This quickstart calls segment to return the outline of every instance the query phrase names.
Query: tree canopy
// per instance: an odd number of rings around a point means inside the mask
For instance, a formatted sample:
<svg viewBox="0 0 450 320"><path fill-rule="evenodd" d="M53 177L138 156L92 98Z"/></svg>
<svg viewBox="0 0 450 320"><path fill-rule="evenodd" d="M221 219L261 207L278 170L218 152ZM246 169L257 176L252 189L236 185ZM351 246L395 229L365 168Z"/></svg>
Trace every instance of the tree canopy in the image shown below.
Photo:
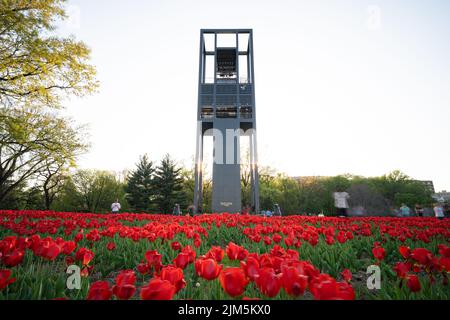
<svg viewBox="0 0 450 320"><path fill-rule="evenodd" d="M146 154L139 158L140 159L136 166L136 169L129 174L126 189L126 198L132 209L136 212L147 212L153 210L152 202L154 195L154 181L153 181L155 169L152 161L149 160Z"/></svg>
<svg viewBox="0 0 450 320"><path fill-rule="evenodd" d="M90 50L82 41L77 41L72 37L61 38L52 34L55 28L55 22L66 18L64 7L65 0L1 0L0 5L0 103L9 107L49 107L56 108L61 107L62 100L69 95L83 96L94 91L98 85L95 76L96 72L94 67L88 63L90 56Z"/></svg>
<svg viewBox="0 0 450 320"><path fill-rule="evenodd" d="M74 128L67 119L37 110L30 111L19 109L0 108L0 201L17 186L53 165L63 165L73 166L78 155L86 150L88 146L84 141L84 137L80 133L81 128Z"/></svg>

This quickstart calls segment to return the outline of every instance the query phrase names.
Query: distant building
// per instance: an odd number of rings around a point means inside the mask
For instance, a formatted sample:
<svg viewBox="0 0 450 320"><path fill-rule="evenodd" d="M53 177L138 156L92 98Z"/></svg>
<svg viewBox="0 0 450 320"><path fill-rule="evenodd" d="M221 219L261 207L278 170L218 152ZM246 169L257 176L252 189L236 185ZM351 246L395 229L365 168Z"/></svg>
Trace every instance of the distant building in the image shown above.
<svg viewBox="0 0 450 320"><path fill-rule="evenodd" d="M449 192L445 190L434 194L433 197L433 199L439 202L450 202L450 192Z"/></svg>
<svg viewBox="0 0 450 320"><path fill-rule="evenodd" d="M435 194L435 190L434 186L433 181L423 180L417 180L415 181L421 183L433 194Z"/></svg>

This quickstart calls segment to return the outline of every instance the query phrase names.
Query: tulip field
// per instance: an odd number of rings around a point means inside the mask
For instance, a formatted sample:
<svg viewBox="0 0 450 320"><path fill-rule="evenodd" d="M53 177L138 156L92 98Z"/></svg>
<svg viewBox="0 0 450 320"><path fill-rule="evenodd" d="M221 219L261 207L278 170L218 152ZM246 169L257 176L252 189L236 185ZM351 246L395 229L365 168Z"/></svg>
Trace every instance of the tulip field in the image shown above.
<svg viewBox="0 0 450 320"><path fill-rule="evenodd" d="M381 218L373 217L343 218L298 216L272 217L232 214L208 214L191 217L181 216L125 213L121 214L98 214L40 211L6 211L0 211L0 300L13 299L125 300L130 299L297 299L301 300L350 299L450 299L448 280L450 269L450 219L439 220L434 218ZM372 275L366 271L371 266L381 270L378 288L369 288L367 279ZM79 272L80 286L74 289L67 284L72 273L67 271L74 266Z"/></svg>

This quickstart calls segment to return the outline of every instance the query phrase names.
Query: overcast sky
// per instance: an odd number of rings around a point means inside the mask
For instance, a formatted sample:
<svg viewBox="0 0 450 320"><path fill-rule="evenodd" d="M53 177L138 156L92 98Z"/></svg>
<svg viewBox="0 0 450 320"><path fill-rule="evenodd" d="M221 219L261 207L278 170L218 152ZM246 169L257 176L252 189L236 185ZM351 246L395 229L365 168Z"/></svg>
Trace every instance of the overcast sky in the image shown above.
<svg viewBox="0 0 450 320"><path fill-rule="evenodd" d="M195 149L199 34L200 28L250 28L254 29L256 102L260 165L269 165L292 176L331 175L350 173L368 176L381 175L397 168L417 179L433 180L437 191L450 188L450 1L441 0L354 1L296 0L289 1L237 0L218 1L214 0L130 0L126 1L98 0L70 0L68 4L69 19L61 25L61 34L73 34L92 48L92 63L96 65L101 86L97 95L68 101L66 110L77 122L89 124L92 148L79 162L81 167L114 170L132 169L141 154L148 153L151 159L159 160L166 152L189 165Z"/></svg>

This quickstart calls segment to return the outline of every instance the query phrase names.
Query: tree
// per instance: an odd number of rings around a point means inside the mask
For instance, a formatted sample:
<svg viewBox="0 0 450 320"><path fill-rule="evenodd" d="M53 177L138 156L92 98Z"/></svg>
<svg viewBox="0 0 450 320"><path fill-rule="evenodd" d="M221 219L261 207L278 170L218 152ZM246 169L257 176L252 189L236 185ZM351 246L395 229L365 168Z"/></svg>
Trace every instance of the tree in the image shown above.
<svg viewBox="0 0 450 320"><path fill-rule="evenodd" d="M79 204L79 209L89 212L109 212L111 203L116 199L120 201L124 199L124 185L117 180L114 174L106 171L86 170L79 170L72 176L72 181L77 195L78 201L74 201ZM126 208L122 208L123 211Z"/></svg>
<svg viewBox="0 0 450 320"><path fill-rule="evenodd" d="M277 186L278 184L277 179L278 181L279 176L275 175L275 171L268 167L259 167L259 174L260 182L259 180L260 188L260 205L261 209L265 210L269 209L272 210L274 204L279 202L281 196L281 192Z"/></svg>
<svg viewBox="0 0 450 320"><path fill-rule="evenodd" d="M319 177L306 177L298 180L299 189L299 193L298 210L303 213L322 213L326 214L330 213L333 208L332 195L332 189L327 184L327 178Z"/></svg>
<svg viewBox="0 0 450 320"><path fill-rule="evenodd" d="M179 168L167 153L161 161L155 172L154 184L155 188L155 202L159 211L163 213L169 213L177 202L181 207L185 207L186 203L186 195L183 191L183 179L181 175L181 168Z"/></svg>
<svg viewBox="0 0 450 320"><path fill-rule="evenodd" d="M46 113L39 110L32 110L0 108L0 202L11 192L22 183L48 169L50 163L65 166L73 166L77 156L84 152L88 146L84 141L83 127L73 127L69 119L61 117L51 113Z"/></svg>
<svg viewBox="0 0 450 320"><path fill-rule="evenodd" d="M75 185L73 179L73 175L69 174L67 178L63 181L60 192L56 196L51 206L52 210L64 212L80 212L85 210L83 203L82 198Z"/></svg>
<svg viewBox="0 0 450 320"><path fill-rule="evenodd" d="M398 170L394 171L381 177L369 179L370 185L379 192L389 201L391 205L399 206L403 203L405 203L409 206L413 206L416 204L429 205L432 201L431 194L423 184L410 178L410 177Z"/></svg>
<svg viewBox="0 0 450 320"><path fill-rule="evenodd" d="M16 0L2 0L0 4L0 104L10 107L48 107L57 108L61 106L61 102L66 94L80 96L94 92L98 85L95 79L96 72L94 67L88 64L90 56L90 49L82 42L76 41L73 37L59 38L53 35L55 21L66 18L64 7L65 0L44 0L38 1Z"/></svg>
<svg viewBox="0 0 450 320"><path fill-rule="evenodd" d="M241 154L240 174L241 178L240 180L241 182L241 203L243 207L249 204L251 204L252 200L252 196L251 191L252 191L251 184L252 180L251 177L250 154L248 150L245 151L247 152Z"/></svg>
<svg viewBox="0 0 450 320"><path fill-rule="evenodd" d="M127 181L126 190L126 198L131 207L136 211L140 212L147 211L151 211L152 207L152 199L154 195L153 176L155 169L152 161L148 161L148 157L146 154L140 158L139 163L135 166L137 166L136 170L131 172L128 177Z"/></svg>
<svg viewBox="0 0 450 320"><path fill-rule="evenodd" d="M362 214L363 213L371 215L375 215L382 216L390 214L391 210L389 201L367 183L353 183L347 192L351 195L351 203L353 208L362 210Z"/></svg>
<svg viewBox="0 0 450 320"><path fill-rule="evenodd" d="M49 210L56 196L61 192L64 185L65 180L68 178L66 164L64 161L57 162L53 160L51 163L47 163L46 167L39 173L39 177L42 181L42 188L44 199L44 204L46 209Z"/></svg>
<svg viewBox="0 0 450 320"><path fill-rule="evenodd" d="M20 210L24 208L26 204L27 200L26 193L25 188L26 190L26 184L24 183L20 183L7 195L0 202L0 209ZM12 182L6 181L5 184L7 187Z"/></svg>

